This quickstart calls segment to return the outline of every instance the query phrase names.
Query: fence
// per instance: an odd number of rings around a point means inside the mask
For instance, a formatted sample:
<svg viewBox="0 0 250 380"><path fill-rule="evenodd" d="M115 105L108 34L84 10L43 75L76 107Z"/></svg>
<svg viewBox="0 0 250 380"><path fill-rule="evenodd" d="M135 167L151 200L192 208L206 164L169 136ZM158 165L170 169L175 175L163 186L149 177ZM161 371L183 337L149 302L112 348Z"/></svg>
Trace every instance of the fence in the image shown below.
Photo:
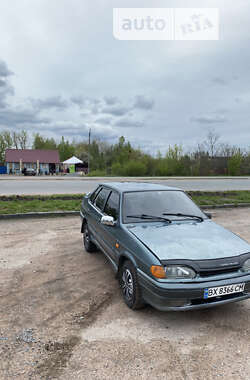
<svg viewBox="0 0 250 380"><path fill-rule="evenodd" d="M0 166L0 174L7 174L7 167L5 166Z"/></svg>

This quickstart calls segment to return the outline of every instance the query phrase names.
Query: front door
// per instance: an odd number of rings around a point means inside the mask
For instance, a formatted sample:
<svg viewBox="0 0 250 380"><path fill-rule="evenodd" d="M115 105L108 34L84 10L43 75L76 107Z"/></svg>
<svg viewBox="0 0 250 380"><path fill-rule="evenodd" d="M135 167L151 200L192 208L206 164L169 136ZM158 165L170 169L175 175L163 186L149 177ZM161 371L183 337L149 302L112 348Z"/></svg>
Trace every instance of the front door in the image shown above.
<svg viewBox="0 0 250 380"><path fill-rule="evenodd" d="M94 203L90 203L91 210L88 216L88 223L90 232L99 245L105 250L106 250L106 248L102 234L101 221L101 219L103 215L103 210L111 190L106 188L102 188L100 192L98 194L93 202Z"/></svg>
<svg viewBox="0 0 250 380"><path fill-rule="evenodd" d="M100 224L101 232L103 238L103 242L106 248L106 251L114 262L117 263L117 249L119 245L117 246L119 239L119 195L116 191L112 191L108 198L105 206L103 211L105 215L112 216L116 222L115 226L111 226Z"/></svg>

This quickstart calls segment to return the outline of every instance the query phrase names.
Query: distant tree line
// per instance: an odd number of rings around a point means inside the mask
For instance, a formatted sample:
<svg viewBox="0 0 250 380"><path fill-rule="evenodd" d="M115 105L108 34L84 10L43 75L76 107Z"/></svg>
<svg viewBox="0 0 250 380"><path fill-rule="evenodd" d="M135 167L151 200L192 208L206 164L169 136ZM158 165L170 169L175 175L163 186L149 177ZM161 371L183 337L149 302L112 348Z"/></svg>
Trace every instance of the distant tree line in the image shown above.
<svg viewBox="0 0 250 380"><path fill-rule="evenodd" d="M90 175L102 176L106 175L123 176L199 176L222 175L250 175L250 150L244 149L224 143L220 141L220 136L213 131L209 131L204 141L200 143L189 152L185 152L182 145L168 146L166 153L163 154L159 151L156 156L149 154L138 148L133 147L123 136L119 138L118 142L114 144L110 144L99 140L92 140L90 146L87 140L78 142L74 141L70 142L63 137L58 142L53 138L48 138L36 133L30 138L27 131L23 130L19 132L12 132L5 130L0 133L0 162L4 163L5 157L5 152L6 148L23 149L31 148L36 149L58 149L60 156L60 160L63 161L74 155L86 163L88 159L88 152L90 157Z"/></svg>

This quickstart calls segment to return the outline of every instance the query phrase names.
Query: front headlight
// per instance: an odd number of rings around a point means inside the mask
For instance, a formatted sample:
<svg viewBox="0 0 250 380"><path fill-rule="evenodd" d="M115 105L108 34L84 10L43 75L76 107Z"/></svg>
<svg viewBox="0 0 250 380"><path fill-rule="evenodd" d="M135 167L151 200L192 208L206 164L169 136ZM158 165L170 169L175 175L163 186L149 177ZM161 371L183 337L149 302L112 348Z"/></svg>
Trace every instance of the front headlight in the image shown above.
<svg viewBox="0 0 250 380"><path fill-rule="evenodd" d="M165 267L166 278L169 279L192 279L196 277L196 272L192 269L188 267L184 266L171 265Z"/></svg>
<svg viewBox="0 0 250 380"><path fill-rule="evenodd" d="M242 271L245 272L250 272L250 259L247 259L244 263L242 267Z"/></svg>

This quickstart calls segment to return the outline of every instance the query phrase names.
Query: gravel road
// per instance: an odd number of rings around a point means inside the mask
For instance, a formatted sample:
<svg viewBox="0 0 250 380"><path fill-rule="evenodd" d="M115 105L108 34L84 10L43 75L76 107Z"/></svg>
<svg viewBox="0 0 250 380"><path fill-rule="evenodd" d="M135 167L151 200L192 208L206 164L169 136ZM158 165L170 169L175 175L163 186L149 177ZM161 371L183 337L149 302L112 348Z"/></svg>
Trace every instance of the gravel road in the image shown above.
<svg viewBox="0 0 250 380"><path fill-rule="evenodd" d="M250 367L250 347L249 343L250 323L250 300L207 310L181 313L159 312L149 307L141 311L133 312L126 307L121 299L119 288L109 264L102 253L88 254L83 250L78 217L34 219L14 221L0 221L0 380L27 379L59 379L63 380L86 379L207 379L249 379ZM218 210L213 212L215 220L250 241L250 209Z"/></svg>

